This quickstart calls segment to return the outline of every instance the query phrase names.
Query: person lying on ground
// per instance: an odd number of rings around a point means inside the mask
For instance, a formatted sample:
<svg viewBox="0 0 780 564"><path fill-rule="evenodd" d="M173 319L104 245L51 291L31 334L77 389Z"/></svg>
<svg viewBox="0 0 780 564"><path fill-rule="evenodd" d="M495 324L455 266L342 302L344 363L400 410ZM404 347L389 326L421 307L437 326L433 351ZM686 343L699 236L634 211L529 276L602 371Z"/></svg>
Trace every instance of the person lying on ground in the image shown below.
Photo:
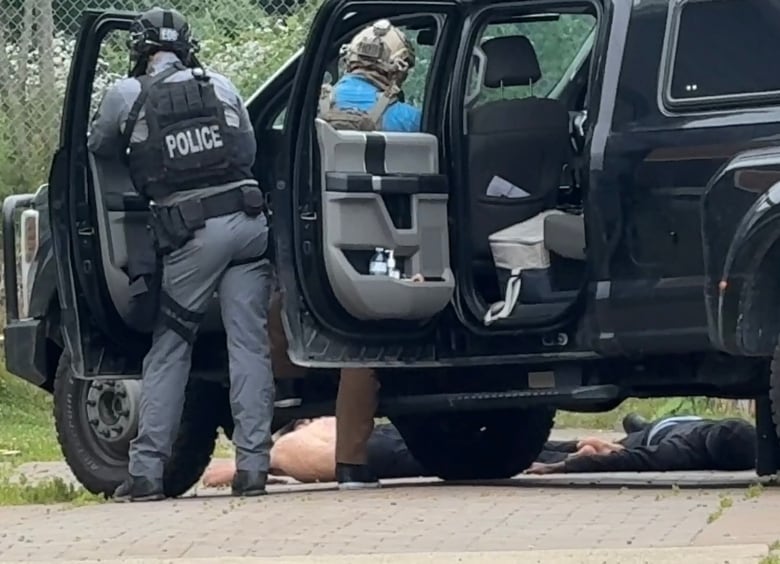
<svg viewBox="0 0 780 564"><path fill-rule="evenodd" d="M311 420L296 420L275 434L270 456L270 475L275 476L286 476L303 483L326 482L335 481L336 417L323 417ZM412 456L400 434L392 424L384 423L375 426L367 443L368 465L380 479L417 477L425 474L421 466ZM219 487L230 484L235 470L234 462L225 460L213 463L205 472L202 482L205 487Z"/></svg>
<svg viewBox="0 0 780 564"><path fill-rule="evenodd" d="M748 422L729 420L722 422L708 421L692 416L666 418L651 424L632 414L623 423L628 435L614 443L595 436L572 441L548 441L528 473L537 474L560 472L602 471L607 472L626 471L626 465L636 471L691 469L719 469L708 452L723 453L740 468L752 468L755 449L755 430ZM275 435L270 464L272 476L288 476L302 483L326 482L335 480L335 420L332 416L317 419L293 421ZM379 479L430 477L411 454L397 429L390 423L377 425L368 442L368 464ZM223 461L213 463L206 472L202 481L207 488L230 484L235 468L233 462ZM677 444L687 445L689 456L677 459ZM586 470L570 460L575 458L585 458L584 466L600 469ZM675 438L671 453L664 438ZM610 459L610 453L629 452ZM634 453L637 448L650 450L639 450L639 464ZM695 460L690 462L691 447ZM679 467L687 461L690 467Z"/></svg>
<svg viewBox="0 0 780 564"><path fill-rule="evenodd" d="M625 437L614 443L598 439L587 444L582 442L572 441L558 443L554 449L546 450L546 457L533 464L525 473L532 474L612 472L685 471L703 471L710 470L733 471L755 469L756 451L756 432L754 426L742 419L709 420L691 416L687 417L667 418L651 423L634 416L634 424ZM571 455L576 448L577 454Z"/></svg>

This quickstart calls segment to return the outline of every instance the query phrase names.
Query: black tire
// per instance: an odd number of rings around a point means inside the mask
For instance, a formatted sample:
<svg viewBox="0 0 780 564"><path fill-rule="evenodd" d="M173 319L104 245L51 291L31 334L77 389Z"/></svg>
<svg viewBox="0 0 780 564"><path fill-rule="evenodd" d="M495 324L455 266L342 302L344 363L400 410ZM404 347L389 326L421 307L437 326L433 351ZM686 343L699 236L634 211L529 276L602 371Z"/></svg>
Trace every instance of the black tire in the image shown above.
<svg viewBox="0 0 780 564"><path fill-rule="evenodd" d="M88 420L86 401L92 382L71 377L69 357L66 351L61 355L56 372L54 386L54 414L57 436L64 457L75 477L89 491L96 494L111 495L119 484L128 476L128 451L129 443L113 444L99 437ZM199 480L209 462L215 446L219 416L219 403L223 398L217 394L223 393L227 403L227 391L220 385L191 379L187 392L179 434L174 446L171 458L165 468L165 490L167 495L174 497L187 491Z"/></svg>
<svg viewBox="0 0 780 564"><path fill-rule="evenodd" d="M505 479L515 476L530 466L536 459L548 438L554 422L555 411L548 408L529 408L523 409L468 412L393 417L392 421L403 437L412 454L430 475L449 480Z"/></svg>
<svg viewBox="0 0 780 564"><path fill-rule="evenodd" d="M177 497L184 494L200 479L211 460L216 444L218 431L225 409L229 410L229 391L223 384L191 378L188 384L180 429L172 450L172 455L165 467L164 480L164 489L167 497Z"/></svg>
<svg viewBox="0 0 780 564"><path fill-rule="evenodd" d="M772 414L772 418L775 425L776 432L776 436L780 438L780 341L779 341L775 348L771 365L769 388L768 394L771 406Z"/></svg>
<svg viewBox="0 0 780 564"><path fill-rule="evenodd" d="M127 476L128 452L112 448L96 435L87 418L86 405L87 397L91 382L73 378L70 371L70 360L67 352L63 352L59 360L54 382L54 415L57 437L65 460L78 481L89 491L95 494L111 494Z"/></svg>

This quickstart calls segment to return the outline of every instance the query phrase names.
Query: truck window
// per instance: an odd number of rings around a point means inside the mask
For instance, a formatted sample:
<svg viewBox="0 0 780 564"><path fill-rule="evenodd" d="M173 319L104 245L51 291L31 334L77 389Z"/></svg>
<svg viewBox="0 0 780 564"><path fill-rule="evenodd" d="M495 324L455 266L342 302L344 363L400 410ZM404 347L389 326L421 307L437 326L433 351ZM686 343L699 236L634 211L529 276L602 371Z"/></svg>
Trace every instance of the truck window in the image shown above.
<svg viewBox="0 0 780 564"><path fill-rule="evenodd" d="M431 61L435 47L432 40L434 36L438 36L438 30L436 26L436 20L430 15L431 29L419 30L419 26L413 26L395 24L406 36L413 46L415 51L415 65L409 73L402 87L405 101L418 108L424 108L425 93ZM337 76L333 76L326 72L325 81L335 84L343 75L344 70L339 63ZM421 15L420 18L428 18Z"/></svg>
<svg viewBox="0 0 780 564"><path fill-rule="evenodd" d="M113 29L107 33L101 42L98 61L95 72L90 103L91 115L95 113L106 91L118 80L127 76L128 68L128 56L127 41L130 34L124 30Z"/></svg>
<svg viewBox="0 0 780 564"><path fill-rule="evenodd" d="M768 99L780 102L780 74L775 61L780 50L780 2L776 0L687 0L674 9L668 36L671 73L667 73L666 100L670 107L682 105L695 109L711 107L719 102L727 102L730 106L745 105Z"/></svg>
<svg viewBox="0 0 780 564"><path fill-rule="evenodd" d="M492 38L507 36L523 36L528 38L536 51L541 72L541 79L532 86L513 86L496 89L483 87L475 105L480 105L496 99L512 99L525 98L531 95L539 97L550 97L553 92L561 89L556 88L563 79L569 79L567 73L580 52L590 38L596 24L596 18L589 14L561 14L556 17L533 19L508 23L490 23L485 27L478 43L479 45Z"/></svg>

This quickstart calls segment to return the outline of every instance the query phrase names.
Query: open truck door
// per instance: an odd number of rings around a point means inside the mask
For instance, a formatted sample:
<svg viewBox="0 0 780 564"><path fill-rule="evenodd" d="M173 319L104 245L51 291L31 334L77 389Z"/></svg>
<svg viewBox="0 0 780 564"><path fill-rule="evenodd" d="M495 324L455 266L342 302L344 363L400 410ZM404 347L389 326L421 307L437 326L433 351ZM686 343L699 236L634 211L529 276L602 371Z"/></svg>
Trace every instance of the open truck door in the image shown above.
<svg viewBox="0 0 780 564"><path fill-rule="evenodd" d="M87 151L87 135L95 100L99 101L96 83L101 52L108 45L120 46L136 13L86 11L83 17L75 48L65 97L59 147L55 155L50 175L49 203L52 214L52 236L56 260L65 352L69 355L73 374L79 378L98 374L99 359L90 357L89 351L98 349L84 347L84 339L90 330L84 324L92 324L110 339L125 346L134 345L141 351L146 340L123 321L122 314L127 302L126 247L128 232L124 227L130 222L141 228L145 223L146 206L136 194L128 175L119 173L121 167L118 163L96 158ZM100 78L105 81L120 77L105 76Z"/></svg>
<svg viewBox="0 0 780 564"><path fill-rule="evenodd" d="M449 78L447 62L458 39L448 36L457 24L456 2L360 2L358 10L347 1L324 4L314 21L293 87L285 123L287 164L284 177L277 182L274 197L274 225L277 267L284 296L284 319L289 340L291 359L297 364L322 367L354 365L392 366L412 362L416 364L433 362L436 321L449 306L456 285L451 267L448 216L449 180L441 163L441 140L436 136ZM420 133L339 131L317 116L318 100L323 77L343 41L382 17L402 27L411 41L419 37L432 44L430 59L416 66L404 86L406 98L423 111ZM379 249L393 252L398 276L370 274L369 265Z"/></svg>

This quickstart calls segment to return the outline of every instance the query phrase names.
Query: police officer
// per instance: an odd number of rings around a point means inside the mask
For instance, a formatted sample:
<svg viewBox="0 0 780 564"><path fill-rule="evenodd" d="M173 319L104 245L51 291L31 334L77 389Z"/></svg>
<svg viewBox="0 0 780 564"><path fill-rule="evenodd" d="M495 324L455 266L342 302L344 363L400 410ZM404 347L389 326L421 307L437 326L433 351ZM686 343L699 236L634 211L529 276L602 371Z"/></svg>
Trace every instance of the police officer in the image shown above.
<svg viewBox="0 0 780 564"><path fill-rule="evenodd" d="M196 46L186 19L178 11L153 8L137 18L130 28L131 77L120 80L107 91L92 125L88 143L89 150L105 156L124 155L136 190L150 201L150 227L163 260L159 316L154 328L152 346L144 361L138 435L130 446L129 478L117 488L113 498L121 502L163 499L163 470L178 430L190 368L193 343L209 300L218 291L228 347L237 472L232 484L234 495L259 495L265 493L269 457L274 391L266 328L271 267L263 257L269 240L263 195L252 174L256 145L252 127L241 97L227 77L202 69L195 58Z"/></svg>
<svg viewBox="0 0 780 564"><path fill-rule="evenodd" d="M386 19L375 22L357 34L352 41L341 48L342 63L346 72L332 89L323 88L320 104L320 117L339 129L379 130L403 132L418 132L422 121L420 110L400 100L402 86L415 62L413 46L402 32ZM379 385L374 370L367 368L343 368L341 372L336 408L337 428L336 451L336 476L340 489L360 489L379 487L379 481L367 464L367 445L373 431Z"/></svg>
<svg viewBox="0 0 780 564"><path fill-rule="evenodd" d="M416 132L420 130L421 114L420 110L400 100L401 88L415 62L414 48L400 29L394 26L386 18L377 21L357 34L351 42L342 46L340 53L345 73L332 88L323 88L320 104L320 116L338 129L363 129L405 132Z"/></svg>

